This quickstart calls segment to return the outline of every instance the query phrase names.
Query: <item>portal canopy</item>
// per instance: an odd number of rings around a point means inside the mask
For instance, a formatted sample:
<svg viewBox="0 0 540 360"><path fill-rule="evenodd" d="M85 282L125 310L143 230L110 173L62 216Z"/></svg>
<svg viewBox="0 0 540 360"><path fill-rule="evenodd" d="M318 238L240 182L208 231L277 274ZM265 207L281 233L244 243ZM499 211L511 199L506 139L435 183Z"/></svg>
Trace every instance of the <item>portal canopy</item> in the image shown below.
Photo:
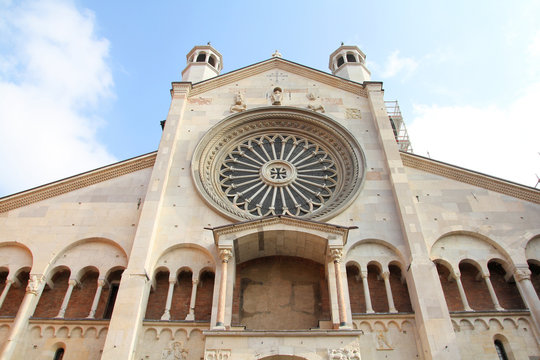
<svg viewBox="0 0 540 360"><path fill-rule="evenodd" d="M341 248L346 244L349 230L357 227L347 227L307 220L298 219L291 216L279 215L260 219L226 225L208 229L213 231L215 244L219 248L228 248L234 251L236 263L241 263L255 258L278 255L302 257L324 264L329 248Z"/></svg>

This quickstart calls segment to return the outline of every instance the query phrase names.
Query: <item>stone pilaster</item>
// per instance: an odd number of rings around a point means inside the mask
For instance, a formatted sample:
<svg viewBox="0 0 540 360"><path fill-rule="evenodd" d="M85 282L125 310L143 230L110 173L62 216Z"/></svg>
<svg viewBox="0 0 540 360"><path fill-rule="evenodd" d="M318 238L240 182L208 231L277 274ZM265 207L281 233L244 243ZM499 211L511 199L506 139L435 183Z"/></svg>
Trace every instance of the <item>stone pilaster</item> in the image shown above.
<svg viewBox="0 0 540 360"><path fill-rule="evenodd" d="M461 358L442 289L435 266L430 259L420 222L413 199L405 170L385 106L382 83L372 82L365 82L371 112L375 127L378 131L379 142L384 157L395 204L401 226L402 234L406 247L404 254L408 262L406 276L409 291L414 310L423 356L426 360L439 359L457 360Z"/></svg>
<svg viewBox="0 0 540 360"><path fill-rule="evenodd" d="M150 286L150 279L152 268L151 262L158 231L163 204L177 143L176 139L180 130L189 92L191 88L191 83L185 82L181 83L173 83L171 93L172 99L149 184L140 216L127 268L123 274L102 355L102 360L132 359L146 308Z"/></svg>

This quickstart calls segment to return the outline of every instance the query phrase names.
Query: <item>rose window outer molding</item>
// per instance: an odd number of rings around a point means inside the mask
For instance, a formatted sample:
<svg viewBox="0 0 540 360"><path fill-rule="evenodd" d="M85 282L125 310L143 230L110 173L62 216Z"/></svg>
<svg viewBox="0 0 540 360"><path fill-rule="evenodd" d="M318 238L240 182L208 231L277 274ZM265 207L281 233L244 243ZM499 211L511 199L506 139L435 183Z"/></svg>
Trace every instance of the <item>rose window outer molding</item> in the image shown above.
<svg viewBox="0 0 540 360"><path fill-rule="evenodd" d="M264 107L233 115L221 121L206 133L195 149L192 161L192 175L198 190L207 203L227 217L236 220L248 220L277 215L285 215L321 221L333 217L348 206L357 196L363 184L365 171L365 159L360 146L352 134L342 126L325 115L291 107Z"/></svg>

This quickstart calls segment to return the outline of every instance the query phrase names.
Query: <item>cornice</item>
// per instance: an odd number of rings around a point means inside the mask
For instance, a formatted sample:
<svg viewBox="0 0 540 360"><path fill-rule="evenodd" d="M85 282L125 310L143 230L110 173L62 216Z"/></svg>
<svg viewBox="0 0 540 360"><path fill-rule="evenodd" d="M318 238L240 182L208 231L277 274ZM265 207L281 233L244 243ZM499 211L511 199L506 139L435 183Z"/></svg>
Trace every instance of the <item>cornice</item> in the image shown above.
<svg viewBox="0 0 540 360"><path fill-rule="evenodd" d="M273 58L268 60L245 67L204 81L194 84L189 96L196 96L208 91L230 84L261 73L275 69L279 69L320 82L333 87L356 94L363 97L367 97L367 92L361 84L345 79L317 70L280 58Z"/></svg>
<svg viewBox="0 0 540 360"><path fill-rule="evenodd" d="M89 186L153 166L156 158L157 152L147 154L110 165L77 175L22 192L5 197L0 199L0 214L20 207L25 206Z"/></svg>
<svg viewBox="0 0 540 360"><path fill-rule="evenodd" d="M538 204L540 204L540 190L528 187L500 179L476 172L437 161L409 153L401 152L401 158L404 165L408 167L424 171L475 186Z"/></svg>

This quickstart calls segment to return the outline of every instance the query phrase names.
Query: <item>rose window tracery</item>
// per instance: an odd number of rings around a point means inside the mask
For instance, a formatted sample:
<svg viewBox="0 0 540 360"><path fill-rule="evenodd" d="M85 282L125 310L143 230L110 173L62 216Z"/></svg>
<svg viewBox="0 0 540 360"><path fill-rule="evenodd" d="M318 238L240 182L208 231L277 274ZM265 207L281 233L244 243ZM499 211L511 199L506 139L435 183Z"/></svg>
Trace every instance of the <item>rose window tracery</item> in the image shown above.
<svg viewBox="0 0 540 360"><path fill-rule="evenodd" d="M219 173L219 179L221 187L228 200L236 207L257 217L276 215L284 215L301 216L312 213L324 205L332 195L338 183L338 173L334 161L324 148L319 145L299 136L278 134L265 135L248 138L240 143L225 157Z"/></svg>
<svg viewBox="0 0 540 360"><path fill-rule="evenodd" d="M322 114L296 108L280 106L282 107L262 108L245 111L228 117L206 132L194 151L192 163L193 179L202 197L213 207L227 217L240 220L252 219L276 215L285 215L308 219L322 220L334 216L354 200L363 184L365 162L361 148L352 135L340 125Z"/></svg>

